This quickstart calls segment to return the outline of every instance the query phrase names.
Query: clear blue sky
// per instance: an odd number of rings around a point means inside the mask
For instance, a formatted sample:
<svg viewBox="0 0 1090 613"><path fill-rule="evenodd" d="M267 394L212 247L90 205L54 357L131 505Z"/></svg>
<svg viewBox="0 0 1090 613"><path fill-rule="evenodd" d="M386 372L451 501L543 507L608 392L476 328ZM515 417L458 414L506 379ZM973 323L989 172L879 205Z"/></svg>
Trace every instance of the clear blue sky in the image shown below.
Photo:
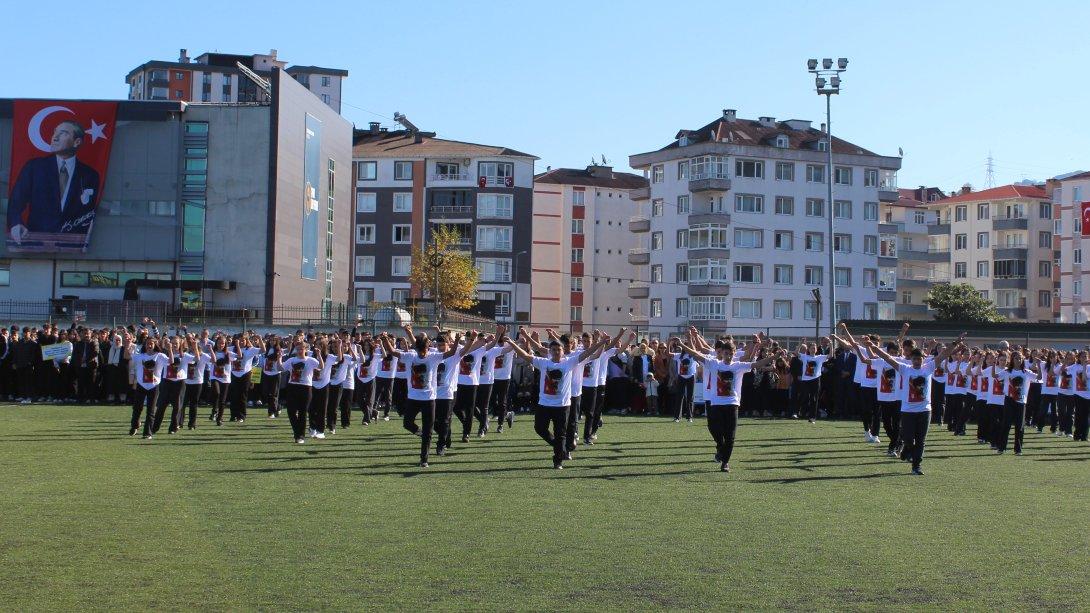
<svg viewBox="0 0 1090 613"><path fill-rule="evenodd" d="M1086 2L739 2L462 2L267 2L259 15L243 13L255 4L226 2L181 8L150 2L21 2L10 6L0 54L5 59L0 97L125 98L124 74L147 59L174 60L182 46L193 56L205 51L251 53L276 48L285 61L348 69L343 114L360 126L401 111L420 127L444 137L512 147L540 156L539 166L583 166L603 153L616 167L627 168L628 155L660 148L681 128L698 128L729 107L748 119L762 115L823 121L824 107L804 66L807 57L846 56L852 61L833 109L834 134L882 154L905 153L899 185L983 186L987 153L994 155L997 184L1090 168L1090 43L1087 36L1090 8ZM52 28L62 16L76 28L64 34Z"/></svg>

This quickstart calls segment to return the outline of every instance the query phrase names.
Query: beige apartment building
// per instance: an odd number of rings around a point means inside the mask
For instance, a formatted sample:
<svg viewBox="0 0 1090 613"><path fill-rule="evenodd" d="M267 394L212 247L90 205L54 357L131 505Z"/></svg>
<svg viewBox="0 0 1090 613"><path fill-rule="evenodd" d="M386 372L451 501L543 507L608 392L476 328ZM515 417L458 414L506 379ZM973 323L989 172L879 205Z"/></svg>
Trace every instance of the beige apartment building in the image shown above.
<svg viewBox="0 0 1090 613"><path fill-rule="evenodd" d="M1007 185L972 193L967 186L959 194L927 204L937 215L937 220L929 226L928 250L937 264L948 255L951 282L971 284L985 298L994 302L1002 315L1013 321L1053 322L1053 204L1043 188L1033 185Z"/></svg>
<svg viewBox="0 0 1090 613"><path fill-rule="evenodd" d="M1090 239L1083 236L1081 202L1090 201L1090 172L1083 172L1071 176L1061 177L1049 182L1052 194L1052 203L1057 212L1054 231L1058 238L1057 265L1059 269L1058 276L1059 322L1064 323L1084 323L1090 320L1090 302L1082 292L1090 274L1090 267L1082 261L1090 245Z"/></svg>
<svg viewBox="0 0 1090 613"><path fill-rule="evenodd" d="M915 320L933 319L925 303L930 286L936 283L949 282L950 272L949 252L945 250L929 250L930 228L937 222L937 213L927 205L946 197L940 189L921 186L915 189L899 189L897 202L880 201L879 290L879 319Z"/></svg>

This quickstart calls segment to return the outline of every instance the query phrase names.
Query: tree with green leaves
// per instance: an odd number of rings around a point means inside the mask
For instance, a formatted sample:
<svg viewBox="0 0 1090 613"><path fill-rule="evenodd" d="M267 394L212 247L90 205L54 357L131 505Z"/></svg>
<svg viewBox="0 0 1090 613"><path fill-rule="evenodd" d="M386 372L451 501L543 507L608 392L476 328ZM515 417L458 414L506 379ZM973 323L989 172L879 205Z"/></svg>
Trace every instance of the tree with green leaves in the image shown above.
<svg viewBox="0 0 1090 613"><path fill-rule="evenodd" d="M459 232L450 226L439 225L433 230L431 240L422 248L413 247L410 281L429 295L434 295L438 287L438 301L444 308L461 309L468 309L476 305L476 287L478 283L479 273L469 253L456 249L461 240ZM438 275L438 286L436 284L436 275Z"/></svg>
<svg viewBox="0 0 1090 613"><path fill-rule="evenodd" d="M935 319L939 321L955 321L979 323L999 322L1005 319L997 310L994 304L981 296L978 290L966 283L954 284L943 284L932 285L925 302L935 313Z"/></svg>

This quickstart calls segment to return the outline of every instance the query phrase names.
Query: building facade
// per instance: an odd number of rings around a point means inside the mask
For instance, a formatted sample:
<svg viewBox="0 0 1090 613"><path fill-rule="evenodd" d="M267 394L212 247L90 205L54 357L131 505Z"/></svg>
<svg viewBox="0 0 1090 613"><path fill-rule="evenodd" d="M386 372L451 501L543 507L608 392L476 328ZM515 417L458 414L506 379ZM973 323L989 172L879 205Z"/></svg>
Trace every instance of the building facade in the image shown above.
<svg viewBox="0 0 1090 613"><path fill-rule="evenodd" d="M1090 172L1083 172L1049 182L1052 194L1051 201L1056 213L1054 233L1059 237L1056 261L1058 281L1059 322L1064 323L1085 323L1090 321L1090 303L1082 292L1090 278L1090 265L1082 263L1090 244L1090 239L1083 236L1082 202L1090 201Z"/></svg>
<svg viewBox="0 0 1090 613"><path fill-rule="evenodd" d="M512 149L436 138L434 133L410 129L389 131L372 122L368 130L356 130L353 152L354 165L355 233L353 267L354 300L359 304L398 302L421 297L428 288L413 288L409 281L413 246L422 247L430 240L433 229L440 225L453 226L463 238L460 247L472 256L480 273L478 295L481 301L494 301L496 317L502 321L527 321L531 309L530 282L534 227L532 195L535 157Z"/></svg>
<svg viewBox="0 0 1090 613"><path fill-rule="evenodd" d="M1054 261L1053 238L1054 227L1053 203L1042 187L1031 185L1008 185L976 192L965 186L959 194L928 204L938 217L929 230L929 251L936 254L949 253L951 283L969 283L985 298L994 302L1002 315L1013 321L1053 322L1053 271Z"/></svg>
<svg viewBox="0 0 1090 613"><path fill-rule="evenodd" d="M533 295L531 301L531 320L535 325L562 326L577 330L598 328L603 330L637 326L644 311L638 311L649 294L649 284L639 282L635 267L628 260L629 251L639 241L628 229L634 224L649 224L649 218L636 216L637 207L629 197L630 191L647 189L647 179L639 175L614 171L609 165L592 165L582 169L551 169L535 177L533 200L534 237L532 251Z"/></svg>
<svg viewBox="0 0 1090 613"><path fill-rule="evenodd" d="M277 305L315 306L348 300L350 232L350 196L351 125L278 68L270 72L271 91L268 104L224 105L193 105L177 101L118 101L115 124L105 128L104 137L112 140L108 167L87 250L83 253L13 253L0 241L0 300L42 301L70 296L80 300L127 301L126 285L135 282L139 300L163 303L182 309L234 307L268 311ZM12 129L27 129L13 125L13 100L0 100L0 190L4 212L8 206ZM308 226L301 211L315 201L319 209ZM330 231L315 218L341 223Z"/></svg>
<svg viewBox="0 0 1090 613"><path fill-rule="evenodd" d="M237 67L239 62L268 80L274 68L281 69L313 93L326 104L340 113L342 82L348 75L347 70L314 66L289 66L277 57L277 52L274 48L267 54L240 55L234 54L204 53L191 60L186 49L181 49L177 62L151 60L135 68L126 75L126 82L129 87L128 100L162 100L215 103L243 103L266 102L266 94Z"/></svg>
<svg viewBox="0 0 1090 613"><path fill-rule="evenodd" d="M930 230L937 220L937 213L927 208L927 203L938 201L945 196L939 189L922 187L915 189L900 189L897 202L880 202L879 249L879 319L917 320L933 318L924 302L932 284L949 282L949 253L945 251L930 251L929 246Z"/></svg>
<svg viewBox="0 0 1090 613"><path fill-rule="evenodd" d="M665 335L689 324L740 331L767 330L784 334L813 334L817 322L826 329L828 317L821 313L811 290L818 289L827 300L830 277L836 284L836 318L877 318L879 314L878 279L879 201L897 201L896 174L901 158L879 155L837 138L830 143L826 133L804 120L777 121L771 117L749 120L738 118L734 110L724 110L722 116L697 130L681 130L669 144L659 150L630 156L630 166L642 170L651 181L648 190L635 190L630 197L638 201L650 224L634 227L641 243L628 256L649 288L646 308L652 334ZM834 208L835 236L828 236L828 207ZM834 270L828 270L828 244L836 250ZM827 180L834 181L833 203L827 202ZM827 168L827 150L832 146L833 172Z"/></svg>

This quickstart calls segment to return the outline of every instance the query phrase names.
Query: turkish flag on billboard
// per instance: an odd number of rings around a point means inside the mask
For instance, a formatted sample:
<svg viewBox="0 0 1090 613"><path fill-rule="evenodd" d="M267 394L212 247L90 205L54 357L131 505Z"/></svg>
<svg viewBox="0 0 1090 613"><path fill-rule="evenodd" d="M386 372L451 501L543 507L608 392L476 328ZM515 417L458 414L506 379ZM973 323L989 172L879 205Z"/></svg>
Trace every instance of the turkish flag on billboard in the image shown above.
<svg viewBox="0 0 1090 613"><path fill-rule="evenodd" d="M6 240L10 252L86 252L106 175L116 122L117 102L15 100L13 112L10 184Z"/></svg>
<svg viewBox="0 0 1090 613"><path fill-rule="evenodd" d="M1090 201L1085 201L1081 203L1081 213L1082 225L1081 223L1082 230L1081 235L1084 237L1090 236Z"/></svg>

